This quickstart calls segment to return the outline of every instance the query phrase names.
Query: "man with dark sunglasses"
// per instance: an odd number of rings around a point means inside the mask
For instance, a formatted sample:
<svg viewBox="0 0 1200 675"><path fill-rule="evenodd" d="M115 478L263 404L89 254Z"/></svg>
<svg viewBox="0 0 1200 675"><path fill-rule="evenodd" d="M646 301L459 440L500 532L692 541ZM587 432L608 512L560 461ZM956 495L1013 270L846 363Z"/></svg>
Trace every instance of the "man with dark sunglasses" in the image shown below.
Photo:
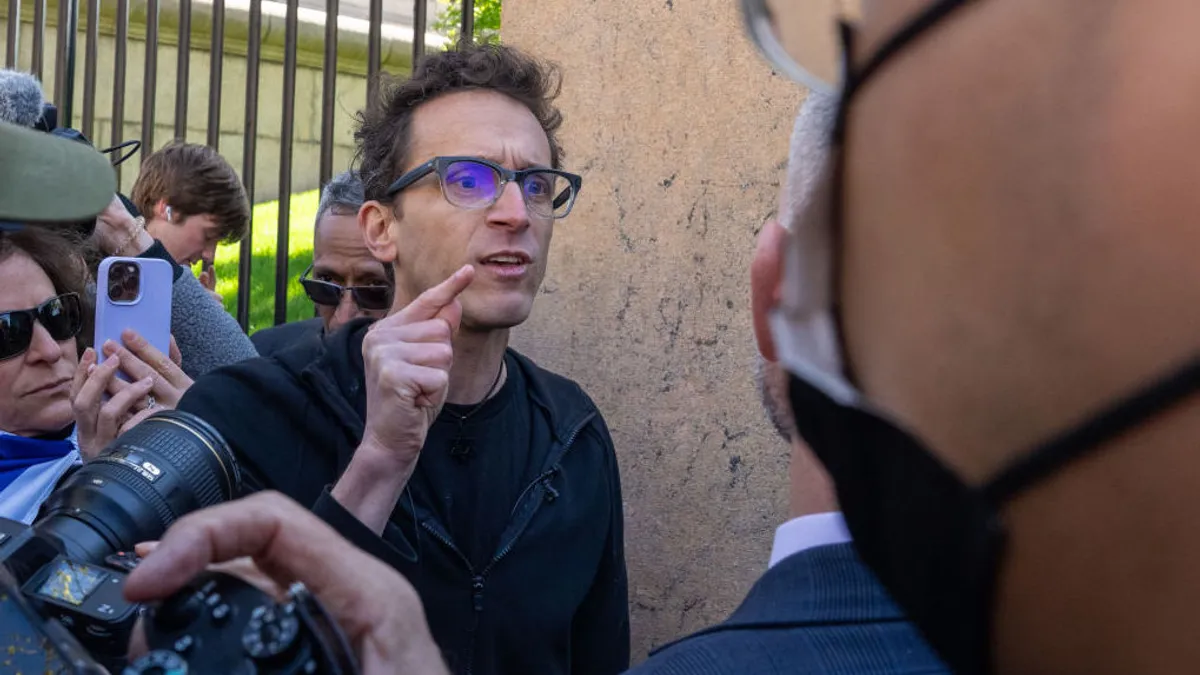
<svg viewBox="0 0 1200 675"><path fill-rule="evenodd" d="M228 368L197 381L178 406L211 422L233 447L250 489L276 489L311 507L353 543L403 572L420 594L435 638L453 673L497 674L559 673L612 675L628 667L630 650L621 486L614 446L600 411L578 384L543 369L508 347L509 331L527 320L545 273L553 230L566 224L583 180L561 168L556 71L508 46L469 45L425 56L409 80L398 83L362 114L356 135L365 200L357 215L361 236L374 258L395 270L394 296L386 319L353 319L329 338Z"/></svg>
<svg viewBox="0 0 1200 675"><path fill-rule="evenodd" d="M815 87L841 92L822 202L793 219L771 256L781 281L775 306L759 316L772 325L772 352L790 373L790 398L798 430L830 471L857 550L951 668L960 673L1173 673L1194 671L1200 649L1195 630L1200 554L1194 527L1200 496L1195 447L1200 434L1199 323L1193 317L1200 295L1196 146L1200 45L1188 32L1200 19L1200 3L1160 0L907 0L810 4L801 0L743 0L753 35L777 69Z"/></svg>
<svg viewBox="0 0 1200 675"><path fill-rule="evenodd" d="M317 316L312 319L285 324L258 331L251 338L260 355L268 356L304 340L331 335L354 318L384 318L391 306L394 273L391 268L375 258L365 244L358 223L357 214L365 200L361 181L356 171L346 171L334 177L322 191L314 226L312 263L301 275L299 282L314 305Z"/></svg>

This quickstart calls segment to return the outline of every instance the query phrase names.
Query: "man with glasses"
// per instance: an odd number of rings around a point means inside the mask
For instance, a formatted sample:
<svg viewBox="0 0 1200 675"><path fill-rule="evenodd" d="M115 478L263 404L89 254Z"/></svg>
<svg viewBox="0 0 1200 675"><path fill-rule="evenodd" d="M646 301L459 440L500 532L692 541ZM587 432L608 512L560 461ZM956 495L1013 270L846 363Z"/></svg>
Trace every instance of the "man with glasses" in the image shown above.
<svg viewBox="0 0 1200 675"><path fill-rule="evenodd" d="M563 170L557 133L562 117L552 103L559 82L555 71L510 47L466 46L424 57L409 80L391 86L361 118L356 136L366 201L357 214L363 240L375 259L395 269L394 299L386 319L354 319L329 338L224 369L197 381L178 407L210 421L234 448L249 488L278 490L309 506L355 544L404 573L421 595L437 643L454 673L617 673L627 667L630 647L620 479L613 444L601 414L578 384L546 371L508 347L509 331L528 317L546 269L552 232L572 210L582 179Z"/></svg>
<svg viewBox="0 0 1200 675"><path fill-rule="evenodd" d="M744 0L755 36L777 68L817 87L842 90L823 203L794 219L771 257L782 279L778 303L770 313L774 350L790 375L790 397L798 429L830 471L858 551L950 666L960 673L1173 673L1193 670L1199 653L1194 628L1200 548L1196 547L1198 405L1200 324L1193 317L1200 295L1195 185L1200 43L1190 34L1200 17L1200 3L1167 1L905 0L836 3L824 16L802 0ZM825 54L803 39L805 25L842 36L843 60L830 39Z"/></svg>
<svg viewBox="0 0 1200 675"><path fill-rule="evenodd" d="M332 335L346 323L355 318L383 318L391 307L394 272L391 267L377 260L366 246L358 224L357 214L365 200L361 181L356 171L346 171L334 177L322 191L314 226L312 263L301 275L299 282L314 305L317 316L312 319L285 324L258 331L251 338L260 355L269 356L300 341Z"/></svg>

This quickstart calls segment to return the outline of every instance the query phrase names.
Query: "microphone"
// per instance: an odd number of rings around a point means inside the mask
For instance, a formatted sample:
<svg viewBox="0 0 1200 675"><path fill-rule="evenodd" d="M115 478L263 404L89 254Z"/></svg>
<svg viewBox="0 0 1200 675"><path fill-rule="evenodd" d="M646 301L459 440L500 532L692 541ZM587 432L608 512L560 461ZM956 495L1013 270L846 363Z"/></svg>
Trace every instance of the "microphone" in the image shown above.
<svg viewBox="0 0 1200 675"><path fill-rule="evenodd" d="M14 70L0 70L0 121L32 129L42 117L45 103L41 83L30 74Z"/></svg>

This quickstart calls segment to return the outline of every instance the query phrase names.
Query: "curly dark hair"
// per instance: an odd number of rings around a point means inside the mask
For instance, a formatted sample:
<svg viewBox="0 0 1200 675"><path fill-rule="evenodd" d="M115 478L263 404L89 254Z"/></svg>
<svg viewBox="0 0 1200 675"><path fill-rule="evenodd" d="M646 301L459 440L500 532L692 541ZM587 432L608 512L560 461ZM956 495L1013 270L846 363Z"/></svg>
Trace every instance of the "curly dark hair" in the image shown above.
<svg viewBox="0 0 1200 675"><path fill-rule="evenodd" d="M407 160L412 115L421 104L448 93L472 90L491 90L508 96L527 107L537 119L547 136L551 150L552 167L559 168L563 153L556 134L562 123L562 114L553 104L561 89L561 77L557 66L543 62L514 48L502 45L468 44L453 50L428 54L419 63L409 79L382 81L377 99L359 114L355 138L357 146L355 160L364 185L366 200L385 200L387 187L396 179Z"/></svg>
<svg viewBox="0 0 1200 675"><path fill-rule="evenodd" d="M91 290L91 274L88 266L89 244L69 230L55 230L39 227L28 227L15 232L0 232L0 265L17 252L23 253L42 269L50 280L57 294L76 293L80 298L83 309L83 328L75 338L79 352L90 345L94 323L94 294Z"/></svg>

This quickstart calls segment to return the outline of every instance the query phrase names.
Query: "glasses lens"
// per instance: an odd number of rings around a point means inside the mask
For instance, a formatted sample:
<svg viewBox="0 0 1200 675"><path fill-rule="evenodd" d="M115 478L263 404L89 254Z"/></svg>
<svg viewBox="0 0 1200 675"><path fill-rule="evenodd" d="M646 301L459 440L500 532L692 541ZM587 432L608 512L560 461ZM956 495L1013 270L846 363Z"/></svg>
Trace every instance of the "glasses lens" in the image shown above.
<svg viewBox="0 0 1200 675"><path fill-rule="evenodd" d="M839 84L842 78L841 42L839 36L839 23L844 22L858 24L863 0L743 0L742 4L748 29L753 40L775 68L809 88L831 93Z"/></svg>
<svg viewBox="0 0 1200 675"><path fill-rule="evenodd" d="M31 314L26 311L0 312L0 360L14 357L24 352L29 346L32 338L33 322Z"/></svg>
<svg viewBox="0 0 1200 675"><path fill-rule="evenodd" d="M356 303L360 309L367 310L385 310L389 308L390 304L390 288L383 286L360 286L352 288L353 296Z"/></svg>
<svg viewBox="0 0 1200 675"><path fill-rule="evenodd" d="M574 191L570 183L565 177L550 171L536 171L525 176L522 187L525 201L531 212L543 217L552 218L559 218L564 216L569 212L574 195Z"/></svg>
<svg viewBox="0 0 1200 675"><path fill-rule="evenodd" d="M38 307L38 319L47 330L54 340L61 341L75 337L82 328L82 313L79 298L72 294L55 297Z"/></svg>
<svg viewBox="0 0 1200 675"><path fill-rule="evenodd" d="M328 282L311 279L301 279L301 283L311 301L318 305L335 306L339 304L344 287Z"/></svg>
<svg viewBox="0 0 1200 675"><path fill-rule="evenodd" d="M472 161L463 160L450 163L445 170L443 178L443 190L445 197L451 204L463 208L480 208L490 206L496 200L500 178L494 169L484 164Z"/></svg>

